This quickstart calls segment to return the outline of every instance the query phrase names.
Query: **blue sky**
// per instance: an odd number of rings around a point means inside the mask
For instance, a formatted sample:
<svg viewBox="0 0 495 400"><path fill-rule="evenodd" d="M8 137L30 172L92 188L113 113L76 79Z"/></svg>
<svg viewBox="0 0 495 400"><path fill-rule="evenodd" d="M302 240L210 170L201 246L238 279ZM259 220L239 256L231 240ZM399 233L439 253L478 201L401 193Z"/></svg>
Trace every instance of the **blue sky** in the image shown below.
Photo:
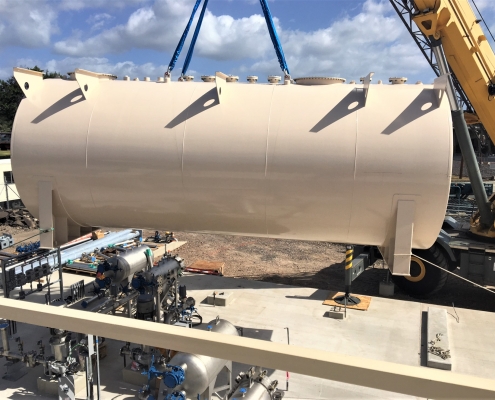
<svg viewBox="0 0 495 400"><path fill-rule="evenodd" d="M64 73L79 68L125 76L155 79L163 74L190 15L195 0L0 0L0 79L9 78L14 66L38 67ZM374 80L382 79L386 82L390 76L407 76L411 84L419 80L428 83L435 78L426 62L387 0L274 0L269 2L292 76L337 76L355 81L371 72L375 72ZM281 74L258 0L210 0L196 48L188 73L197 77L217 71L237 75L244 81L247 75L258 75L263 82L268 75ZM495 0L475 0L488 23L495 27ZM173 77L179 77L187 45L173 72Z"/></svg>

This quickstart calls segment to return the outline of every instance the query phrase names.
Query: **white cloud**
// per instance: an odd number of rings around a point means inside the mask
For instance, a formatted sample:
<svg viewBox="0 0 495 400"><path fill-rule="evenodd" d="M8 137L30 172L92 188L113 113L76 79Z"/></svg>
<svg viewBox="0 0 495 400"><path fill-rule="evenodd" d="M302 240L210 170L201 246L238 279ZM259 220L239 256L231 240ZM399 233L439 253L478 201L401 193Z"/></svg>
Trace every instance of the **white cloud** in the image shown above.
<svg viewBox="0 0 495 400"><path fill-rule="evenodd" d="M85 40L73 36L67 39L55 43L54 50L60 54L74 56L101 56L111 53L119 53L127 51L133 48L147 48L162 51L172 52L175 48L189 18L194 1L158 0L152 6L140 8L130 15L127 22L102 32ZM259 13L246 18L235 19L227 15L215 16L207 9L196 47L196 55L218 60L238 60L244 58L255 58L263 56L271 46L264 18ZM279 22L275 17L276 26ZM193 35L191 31L189 37Z"/></svg>
<svg viewBox="0 0 495 400"><path fill-rule="evenodd" d="M138 78L142 81L144 77L150 77L153 81L158 77L162 77L167 67L163 65L156 65L152 63L136 64L131 61L127 61L112 63L106 58L92 57L82 57L78 58L68 57L61 60L57 60L53 59L44 64L42 68L51 71L56 71L65 74L79 68L89 70L95 72L107 73L116 75L120 78L126 75L132 78Z"/></svg>
<svg viewBox="0 0 495 400"><path fill-rule="evenodd" d="M91 24L91 32L93 32L102 29L107 23L111 21L114 17L107 13L101 13L99 14L95 14L90 16L86 21L90 26Z"/></svg>
<svg viewBox="0 0 495 400"><path fill-rule="evenodd" d="M293 76L300 75L333 75L342 76L356 80L372 71L379 72L380 78L385 79L389 76L415 74L421 70L427 73L429 67L400 20L395 14L388 3L369 0L364 3L362 12L351 18L347 17L333 23L330 27L312 32L292 31L281 31L283 46ZM271 63L267 63L264 67L265 73L273 72L274 58ZM255 64L254 68L263 68L263 65Z"/></svg>
<svg viewBox="0 0 495 400"><path fill-rule="evenodd" d="M21 0L12 1L4 0L0 0L0 48L8 46L19 46L31 48L46 46L50 44L50 39L52 34L58 31L56 22L57 14L48 2L44 0L33 1Z"/></svg>
<svg viewBox="0 0 495 400"><path fill-rule="evenodd" d="M13 75L12 70L12 68L0 68L0 78L1 80L5 80L9 78Z"/></svg>
<svg viewBox="0 0 495 400"><path fill-rule="evenodd" d="M495 2L492 0L476 0L473 5L473 0L468 0L471 6L476 13L476 8L477 7L480 11L489 10L489 9L494 10L495 10ZM475 7L474 4L477 6Z"/></svg>
<svg viewBox="0 0 495 400"><path fill-rule="evenodd" d="M87 8L123 8L131 6L136 6L141 5L150 1L151 0L61 0L58 7L62 10L66 10L77 11Z"/></svg>
<svg viewBox="0 0 495 400"><path fill-rule="evenodd" d="M365 0L357 16L340 18L326 28L308 32L284 28L278 19L274 19L292 75L339 75L356 79L372 70L384 75L399 75L424 73L430 75L427 63L388 2L383 0ZM55 52L73 57L101 57L107 54L123 53L135 48L143 48L172 53L189 18L195 0L157 0L152 4L138 9L131 14L126 23L115 26L83 40L77 31L67 39L54 43ZM263 15L255 14L245 18L234 18L228 15L215 15L207 10L195 51L196 56L218 61L242 61L242 65L236 68L235 72L270 73L280 73Z"/></svg>

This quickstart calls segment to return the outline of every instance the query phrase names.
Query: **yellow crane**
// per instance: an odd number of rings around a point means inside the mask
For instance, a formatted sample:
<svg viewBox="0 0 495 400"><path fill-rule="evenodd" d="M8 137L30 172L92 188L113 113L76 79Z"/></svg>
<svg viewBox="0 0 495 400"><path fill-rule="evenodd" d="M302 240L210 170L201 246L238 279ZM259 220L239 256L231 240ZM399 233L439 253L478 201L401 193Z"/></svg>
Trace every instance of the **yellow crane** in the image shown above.
<svg viewBox="0 0 495 400"><path fill-rule="evenodd" d="M481 121L492 140L495 144L495 56L485 35L480 25L481 20L477 18L467 0L414 0L415 6L418 13L412 19L425 36L432 37L437 40L441 40L446 59L471 103L476 115L467 116L467 123Z"/></svg>
<svg viewBox="0 0 495 400"><path fill-rule="evenodd" d="M410 3L411 18L426 38L436 59L438 72L448 78L447 95L451 104L453 125L463 156L468 168L468 173L478 207L478 212L471 220L471 231L482 236L495 237L495 215L491 202L487 199L477 161L472 147L466 123L482 122L491 139L495 143L495 101L495 56L480 25L481 20L477 18L467 0L409 0L402 3ZM474 112L464 113L456 96L456 84L458 89L463 92ZM397 0L391 0L392 5L398 12ZM454 74L457 82L448 76L450 72Z"/></svg>

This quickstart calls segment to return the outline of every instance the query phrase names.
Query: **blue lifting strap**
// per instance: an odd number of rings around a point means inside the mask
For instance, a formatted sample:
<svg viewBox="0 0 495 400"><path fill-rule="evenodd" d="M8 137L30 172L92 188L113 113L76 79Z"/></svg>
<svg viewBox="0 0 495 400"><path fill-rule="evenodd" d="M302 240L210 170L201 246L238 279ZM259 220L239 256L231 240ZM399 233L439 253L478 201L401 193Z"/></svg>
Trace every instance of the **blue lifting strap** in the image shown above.
<svg viewBox="0 0 495 400"><path fill-rule="evenodd" d="M169 75L174 68L182 49L190 28L196 12L198 8L201 1L202 0L196 0L195 6L194 7L190 18L186 27L176 48L168 67L167 73L165 74Z"/></svg>
<svg viewBox="0 0 495 400"><path fill-rule="evenodd" d="M195 44L199 33L204 16L208 2L208 0L205 0L202 9L195 29L188 52L185 59L182 71L181 76L184 76L189 66L189 64L191 60L194 49Z"/></svg>
<svg viewBox="0 0 495 400"><path fill-rule="evenodd" d="M286 62L281 43L277 34L270 11L266 0L260 0L260 2L264 15L272 42L275 49L280 66L283 72L288 75L290 74L289 69Z"/></svg>

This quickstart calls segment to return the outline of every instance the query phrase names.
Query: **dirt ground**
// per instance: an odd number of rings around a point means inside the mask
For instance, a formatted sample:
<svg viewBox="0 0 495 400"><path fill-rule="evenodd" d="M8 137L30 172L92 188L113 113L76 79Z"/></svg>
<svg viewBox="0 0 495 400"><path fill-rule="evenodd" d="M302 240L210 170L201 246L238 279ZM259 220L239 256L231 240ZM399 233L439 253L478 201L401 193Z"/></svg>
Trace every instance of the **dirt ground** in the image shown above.
<svg viewBox="0 0 495 400"><path fill-rule="evenodd" d="M199 260L225 262L224 276L256 280L318 289L344 291L344 269L345 245L331 243L258 238L181 232L175 232L176 239L188 242L177 250L177 254L183 258L188 266ZM400 292L397 287L393 299L451 306L453 302L456 308L464 308L495 312L495 295L450 275L446 284L439 293L426 300L418 300ZM379 282L386 279L387 272L382 261L378 261L374 266L369 268L352 283L352 292L358 294L378 296ZM19 229L0 226L0 233L13 233L16 244L21 240L36 241L35 231L27 229ZM145 236L152 236L155 231L144 231Z"/></svg>
<svg viewBox="0 0 495 400"><path fill-rule="evenodd" d="M345 245L317 242L258 238L192 233L176 232L176 238L188 242L176 252L190 265L198 260L225 262L225 276L264 281L282 284L340 291L344 291L344 269ZM487 311L495 311L495 295L450 275L446 284L439 293L426 300L418 300L400 292L397 287L393 299L449 306ZM374 267L370 267L352 283L352 293L378 296L379 282L386 279L387 272L382 261L378 261ZM154 232L147 232L150 236Z"/></svg>

